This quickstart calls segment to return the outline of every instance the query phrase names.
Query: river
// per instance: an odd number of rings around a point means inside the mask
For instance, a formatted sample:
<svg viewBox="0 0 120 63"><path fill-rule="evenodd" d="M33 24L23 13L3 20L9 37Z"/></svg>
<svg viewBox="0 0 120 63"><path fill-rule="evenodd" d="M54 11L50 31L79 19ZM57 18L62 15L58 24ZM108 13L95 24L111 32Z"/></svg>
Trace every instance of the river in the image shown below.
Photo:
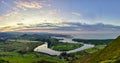
<svg viewBox="0 0 120 63"><path fill-rule="evenodd" d="M70 53L81 51L89 48L91 48L95 46L95 45L90 44L86 44L78 42L71 40L74 38L62 37L53 37L51 38L62 39L58 41L61 42L74 43L83 44L83 46L79 48L73 50L67 51L65 52Z"/></svg>
<svg viewBox="0 0 120 63"><path fill-rule="evenodd" d="M79 48L73 49L75 50L66 51L66 53L71 53L80 51L90 48L94 47L94 45L90 44L86 44L78 42L72 41L73 38L63 37L51 37L53 38L60 39L59 42L63 42L72 43L76 43L83 44L83 46ZM50 50L47 46L49 45L46 44L44 44L39 46L34 49L35 51L44 53L52 55L59 55L63 52L61 51L55 51L51 49ZM44 45L46 46L44 47L43 45ZM42 47L41 48L41 46L42 46Z"/></svg>

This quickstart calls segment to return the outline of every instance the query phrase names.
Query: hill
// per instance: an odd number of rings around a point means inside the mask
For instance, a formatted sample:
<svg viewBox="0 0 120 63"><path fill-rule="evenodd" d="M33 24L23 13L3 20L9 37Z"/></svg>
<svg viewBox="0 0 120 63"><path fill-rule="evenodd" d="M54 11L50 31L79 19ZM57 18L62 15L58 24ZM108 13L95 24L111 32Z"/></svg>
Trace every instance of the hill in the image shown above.
<svg viewBox="0 0 120 63"><path fill-rule="evenodd" d="M104 48L104 49L90 55L78 60L70 62L71 63L120 63L120 36L114 40Z"/></svg>

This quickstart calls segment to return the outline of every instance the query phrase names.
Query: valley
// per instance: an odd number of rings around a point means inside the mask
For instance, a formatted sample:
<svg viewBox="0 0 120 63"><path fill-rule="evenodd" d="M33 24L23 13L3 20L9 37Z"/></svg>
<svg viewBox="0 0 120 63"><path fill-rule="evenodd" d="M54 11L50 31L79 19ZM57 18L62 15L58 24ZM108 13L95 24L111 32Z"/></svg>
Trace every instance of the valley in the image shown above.
<svg viewBox="0 0 120 63"><path fill-rule="evenodd" d="M0 36L1 37L0 42L0 61L4 63L6 62L11 63L35 63L39 62L40 63L40 62L55 63L67 63L71 61L77 60L78 59L98 51L104 48L105 48L105 47L112 39L108 40L110 39L103 41L105 40L97 40L91 39L89 42L86 38L86 41L85 39L79 42L75 41L73 41L74 39L66 35L49 34L22 34L18 35L18 34L5 33L1 33ZM43 46L41 45L45 45L43 47L39 49L39 48L35 50L35 48L39 47ZM96 44L95 42L97 42L97 46ZM47 44L44 43L46 42ZM54 39L53 37L54 35ZM61 38L62 36L62 40ZM56 37L58 38L55 38ZM33 58L35 59L32 59Z"/></svg>

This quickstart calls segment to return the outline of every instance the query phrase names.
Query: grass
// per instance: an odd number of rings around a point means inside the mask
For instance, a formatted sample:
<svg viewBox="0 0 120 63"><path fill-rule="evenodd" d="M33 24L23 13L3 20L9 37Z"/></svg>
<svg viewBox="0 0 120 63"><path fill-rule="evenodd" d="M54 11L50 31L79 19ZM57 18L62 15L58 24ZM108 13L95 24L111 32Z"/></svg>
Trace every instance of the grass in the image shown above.
<svg viewBox="0 0 120 63"><path fill-rule="evenodd" d="M6 61L9 61L11 63L31 63L44 60L57 63L66 63L68 62L58 59L58 58L45 55L38 53L33 52L21 55L15 52L1 52L0 55L6 54L5 55L5 56L0 57L2 59Z"/></svg>
<svg viewBox="0 0 120 63"><path fill-rule="evenodd" d="M15 40L8 40L13 42L17 41L15 42L22 42L24 43L29 42L27 43L34 42L41 42L39 41L35 41L22 39L19 39Z"/></svg>
<svg viewBox="0 0 120 63"><path fill-rule="evenodd" d="M44 43L35 41L23 40L17 40L19 41L15 41L5 42L7 43L0 42L0 62L1 60L1 59L5 61L8 61L10 63L36 63L42 61L43 62L47 62L47 61L51 63L67 63L67 61L61 60L57 57L55 57L47 55L41 53L33 52L33 49L38 46Z"/></svg>
<svg viewBox="0 0 120 63"><path fill-rule="evenodd" d="M61 51L65 51L72 50L78 48L82 46L82 44L78 44L68 43L58 43L50 48L54 49L53 50Z"/></svg>
<svg viewBox="0 0 120 63"><path fill-rule="evenodd" d="M97 51L102 49L105 48L106 45L96 45L95 47L84 50L86 51L84 52L91 53L97 52Z"/></svg>
<svg viewBox="0 0 120 63"><path fill-rule="evenodd" d="M120 36L114 40L110 43L103 49L92 54L85 57L81 59L77 60L76 59L76 63L120 63ZM75 62L75 61L74 61L74 62Z"/></svg>
<svg viewBox="0 0 120 63"><path fill-rule="evenodd" d="M12 51L10 52L17 51L33 51L34 48L44 43L40 42L31 42L27 41L26 43L26 41L22 42L12 41L11 42L7 42L5 43L1 42L0 45L0 51Z"/></svg>

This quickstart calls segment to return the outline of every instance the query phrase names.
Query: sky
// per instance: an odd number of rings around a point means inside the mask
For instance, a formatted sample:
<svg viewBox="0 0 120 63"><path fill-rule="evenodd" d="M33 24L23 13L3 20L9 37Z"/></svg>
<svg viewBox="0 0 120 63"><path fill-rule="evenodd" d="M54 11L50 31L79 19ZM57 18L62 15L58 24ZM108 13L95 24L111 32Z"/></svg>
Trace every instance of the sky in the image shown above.
<svg viewBox="0 0 120 63"><path fill-rule="evenodd" d="M68 27L72 25L70 24L68 24L68 22L76 23L89 24L93 25L97 23L106 24L112 25L113 27L116 26L120 26L120 7L120 0L0 0L0 32L17 31L15 30L24 31L24 29L32 28L36 29L37 27L41 29L42 27L42 30L37 31L40 32L52 32L54 31L53 28L60 27ZM45 30L44 29L43 31L44 27L47 28L47 31ZM52 29L52 31L50 30L48 30L48 28ZM120 29L120 28L117 27L116 29ZM77 27L78 29L81 27ZM113 31L111 27L112 33ZM69 32L72 33L73 31ZM107 30L109 31L108 28ZM35 31L37 30L33 30ZM67 25L66 23L67 22Z"/></svg>

